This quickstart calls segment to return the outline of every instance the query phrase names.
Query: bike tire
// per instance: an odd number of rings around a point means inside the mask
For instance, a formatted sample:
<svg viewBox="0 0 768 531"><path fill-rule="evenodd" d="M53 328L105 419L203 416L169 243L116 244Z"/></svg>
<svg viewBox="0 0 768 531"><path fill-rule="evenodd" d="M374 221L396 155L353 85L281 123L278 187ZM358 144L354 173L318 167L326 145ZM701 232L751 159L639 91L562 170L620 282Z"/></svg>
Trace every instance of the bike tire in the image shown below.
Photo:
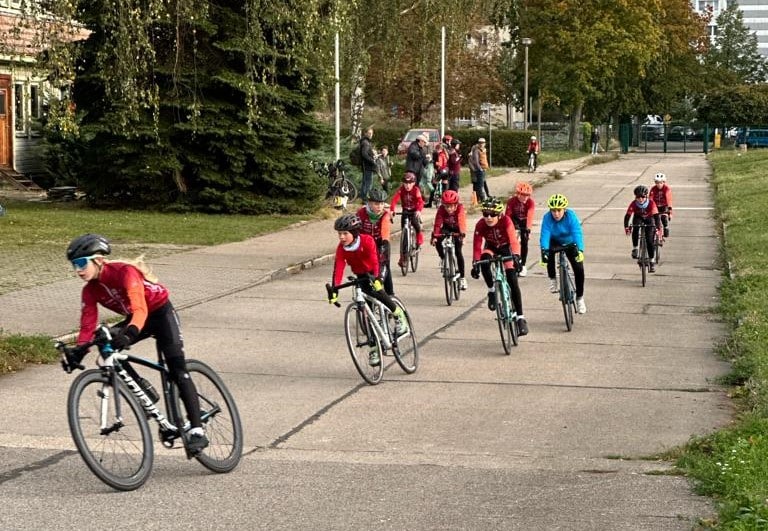
<svg viewBox="0 0 768 531"><path fill-rule="evenodd" d="M362 378L370 385L376 385L381 381L384 369L382 345L381 340L373 327L368 321L368 316L362 309L358 309L357 303L351 303L347 308L345 314L345 335L349 351L356 369ZM379 357L379 365L370 365L369 358L372 348L377 350Z"/></svg>
<svg viewBox="0 0 768 531"><path fill-rule="evenodd" d="M398 364L405 373L410 374L414 373L418 369L419 357L418 346L411 318L403 303L398 298L393 296L392 298L396 305L402 309L409 327L408 333L398 338L394 336L395 325L394 318L390 312L387 312L390 320L388 329L392 331L393 341L392 351Z"/></svg>
<svg viewBox="0 0 768 531"><path fill-rule="evenodd" d="M401 233L400 252L401 258L401 262L399 265L401 272L403 276L407 276L408 272L411 248L410 233L407 229L407 227L404 227Z"/></svg>
<svg viewBox="0 0 768 531"><path fill-rule="evenodd" d="M657 265L660 265L661 261L661 251L662 247L659 236L655 234L654 239L654 260Z"/></svg>
<svg viewBox="0 0 768 531"><path fill-rule="evenodd" d="M451 306L454 299L454 278L456 274L456 271L453 253L449 247L445 252L443 272L444 286L445 295L448 306Z"/></svg>
<svg viewBox="0 0 768 531"><path fill-rule="evenodd" d="M451 266L452 278L452 294L455 301L458 301L460 298L460 283L458 279L458 265L454 248L451 252L451 260L452 268Z"/></svg>
<svg viewBox="0 0 768 531"><path fill-rule="evenodd" d="M528 164L528 172L531 173L535 171L535 159L533 155L529 155Z"/></svg>
<svg viewBox="0 0 768 531"><path fill-rule="evenodd" d="M645 240L645 236L643 230L641 230L639 236L640 237L639 241L640 255L639 262L641 270L641 282L643 287L645 287L647 282L647 278L649 263L647 244Z"/></svg>
<svg viewBox="0 0 768 531"><path fill-rule="evenodd" d="M339 177L333 181L332 188L333 190L337 190L339 194L346 195L348 199L348 201L352 201L357 198L358 191L356 186L354 182L349 179L345 177Z"/></svg>
<svg viewBox="0 0 768 531"><path fill-rule="evenodd" d="M573 293L571 290L567 269L561 266L560 271L560 298L563 308L563 313L567 331L572 331L573 323Z"/></svg>
<svg viewBox="0 0 768 531"><path fill-rule="evenodd" d="M506 355L510 354L512 343L508 321L504 314L504 307L502 287L500 282L496 281L495 283L495 292L496 318L503 348Z"/></svg>
<svg viewBox="0 0 768 531"><path fill-rule="evenodd" d="M411 270L412 272L416 272L418 268L419 257L420 251L417 247L415 243L416 239L415 234L415 229L411 228L411 234L410 239L411 243L410 248L410 254L409 259Z"/></svg>
<svg viewBox="0 0 768 531"><path fill-rule="evenodd" d="M67 413L70 430L77 449L89 469L102 481L116 490L129 491L139 488L147 481L151 472L154 458L152 435L143 409L124 382L118 379L118 389L121 399L121 425L107 433L102 433L100 423L103 414L109 420L117 419L114 411L103 412L101 408L115 409L114 397L103 403L104 391L115 392L110 377L99 369L91 369L80 374L73 382L68 394Z"/></svg>
<svg viewBox="0 0 768 531"><path fill-rule="evenodd" d="M186 361L187 372L191 374L199 398L204 429L210 445L193 457L205 467L215 473L226 473L232 471L239 463L242 455L244 434L238 409L232 395L220 377L212 368L201 361L191 359ZM172 384L171 393L172 398L178 406L177 411L184 411L177 386ZM178 426L183 424L182 419L175 419Z"/></svg>

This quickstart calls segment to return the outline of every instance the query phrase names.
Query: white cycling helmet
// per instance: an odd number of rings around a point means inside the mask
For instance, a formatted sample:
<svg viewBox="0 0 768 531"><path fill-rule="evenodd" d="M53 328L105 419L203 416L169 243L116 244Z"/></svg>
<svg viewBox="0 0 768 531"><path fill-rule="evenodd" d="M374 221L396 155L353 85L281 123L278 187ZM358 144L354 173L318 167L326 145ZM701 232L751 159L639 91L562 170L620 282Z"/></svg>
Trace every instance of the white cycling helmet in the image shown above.
<svg viewBox="0 0 768 531"><path fill-rule="evenodd" d="M664 173L656 173L654 177L654 182L658 183L660 182L664 182L666 181L666 177Z"/></svg>
<svg viewBox="0 0 768 531"><path fill-rule="evenodd" d="M530 140L536 140L536 136L534 135L530 137Z"/></svg>

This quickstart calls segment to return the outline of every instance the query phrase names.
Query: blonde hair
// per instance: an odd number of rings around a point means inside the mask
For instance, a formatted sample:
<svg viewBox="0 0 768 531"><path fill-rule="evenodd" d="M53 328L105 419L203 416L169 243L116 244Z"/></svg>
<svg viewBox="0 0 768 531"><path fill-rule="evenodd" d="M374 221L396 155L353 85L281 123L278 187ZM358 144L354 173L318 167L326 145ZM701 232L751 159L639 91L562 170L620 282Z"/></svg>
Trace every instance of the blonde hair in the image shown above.
<svg viewBox="0 0 768 531"><path fill-rule="evenodd" d="M159 283L158 277L153 273L151 269L144 261L144 256L143 254L133 259L126 259L120 258L112 260L105 260L106 262L113 263L124 263L135 267L142 275L148 281L155 284Z"/></svg>

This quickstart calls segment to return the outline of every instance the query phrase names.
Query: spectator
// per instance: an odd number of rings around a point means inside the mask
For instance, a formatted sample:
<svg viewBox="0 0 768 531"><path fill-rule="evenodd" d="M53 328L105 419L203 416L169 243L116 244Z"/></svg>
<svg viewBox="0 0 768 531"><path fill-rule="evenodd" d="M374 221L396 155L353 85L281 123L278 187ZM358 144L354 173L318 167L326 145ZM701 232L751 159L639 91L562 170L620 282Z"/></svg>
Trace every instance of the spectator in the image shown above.
<svg viewBox="0 0 768 531"><path fill-rule="evenodd" d="M591 147L591 154L595 156L598 152L600 137L599 131L595 127L592 131L590 139Z"/></svg>
<svg viewBox="0 0 768 531"><path fill-rule="evenodd" d="M478 141L472 148L469 159L469 164L473 177L473 189L479 202L483 201L488 197L486 183L485 185L486 172L489 168L486 147L485 139L481 137Z"/></svg>
<svg viewBox="0 0 768 531"><path fill-rule="evenodd" d="M392 164L389 158L388 152L388 148L385 146L381 148L378 158L376 156L376 171L381 187L385 192L389 193L389 189L391 177L391 170Z"/></svg>
<svg viewBox="0 0 768 531"><path fill-rule="evenodd" d="M372 185L373 175L376 170L376 165L375 156L371 140L373 135L373 128L368 127L360 141L360 149L362 172L362 182L360 192L361 199L365 201Z"/></svg>

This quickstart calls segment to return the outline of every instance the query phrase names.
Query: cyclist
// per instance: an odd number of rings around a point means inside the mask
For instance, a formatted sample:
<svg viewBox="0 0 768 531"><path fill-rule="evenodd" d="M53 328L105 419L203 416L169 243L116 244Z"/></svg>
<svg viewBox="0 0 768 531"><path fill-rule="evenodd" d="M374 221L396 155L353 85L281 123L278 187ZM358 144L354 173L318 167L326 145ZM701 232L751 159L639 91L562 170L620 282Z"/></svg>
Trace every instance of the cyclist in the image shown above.
<svg viewBox="0 0 768 531"><path fill-rule="evenodd" d="M559 289L556 277L556 265L552 248L558 246L566 247L565 252L573 270L576 289L576 309L579 314L584 314L587 310L584 298L584 291L585 275L583 263L584 257L583 253L584 247L583 234L580 220L573 210L568 209L568 200L564 195L555 194L549 197L547 204L549 210L542 218L540 238L541 260L546 267L552 293L557 293Z"/></svg>
<svg viewBox="0 0 768 531"><path fill-rule="evenodd" d="M534 219L535 203L532 197L533 188L529 183L521 181L516 184L516 194L510 197L507 202L505 214L512 220L516 230L520 233L521 261L522 266L519 272L519 277L527 277L527 271L526 265L528 253L528 247L530 232Z"/></svg>
<svg viewBox="0 0 768 531"><path fill-rule="evenodd" d="M488 307L491 311L495 311L495 289L491 272L490 264L477 264L478 260L490 258L495 255L506 256L513 256L513 260L504 262L507 280L509 284L511 293L511 300L516 310L519 335L524 337L528 332L528 327L523 313L522 298L515 270L520 268L520 245L515 235L513 222L504 213L504 204L502 200L491 197L482 202L482 219L478 220L474 231L472 277L478 279L481 273L488 288Z"/></svg>
<svg viewBox="0 0 768 531"><path fill-rule="evenodd" d="M654 261L655 251L653 243L654 229L661 235L662 229L658 209L653 200L649 198L649 188L643 185L639 185L634 190L635 199L630 204L624 218L624 223L625 233L629 236L631 233L632 241L632 250L631 255L633 259L638 259L638 253L639 225L642 224L646 226L645 237L645 244L648 251L648 256L650 261L649 268L649 272L655 272L655 266ZM632 218L632 226L630 226L630 218Z"/></svg>
<svg viewBox="0 0 768 531"><path fill-rule="evenodd" d="M358 214L344 214L334 222L334 229L338 232L339 242L336 250L332 280L334 286L342 283L345 269L347 264L355 275L363 281L359 286L364 293L382 302L392 313L395 319L395 332L398 337L410 331L401 306L396 305L384 289L380 277L380 267L376 245L373 237L367 234L362 234L362 222ZM381 362L378 352L375 348L370 353L369 363L374 366ZM328 302L332 304L338 302L338 291L331 292Z"/></svg>
<svg viewBox="0 0 768 531"><path fill-rule="evenodd" d="M671 189L666 182L666 175L663 173L656 173L654 177L654 186L650 188L650 198L656 203L660 216L663 228L663 235L665 238L669 236L669 221L672 215L672 194ZM667 214L665 217L661 214Z"/></svg>
<svg viewBox="0 0 768 531"><path fill-rule="evenodd" d="M460 202L459 193L453 190L447 190L442 194L442 206L437 210L431 237L431 245L435 246L441 260L445 259L442 242L450 233L457 234L454 238L455 251L459 275L459 288L466 291L467 287L465 276L465 263L462 250L463 241L466 235L466 215L464 206Z"/></svg>
<svg viewBox="0 0 768 531"><path fill-rule="evenodd" d="M540 145L535 135L532 135L529 140L529 143L527 149L527 154L529 158L532 153L534 156L534 172L538 166L538 156L540 152Z"/></svg>
<svg viewBox="0 0 768 531"><path fill-rule="evenodd" d="M357 213L361 220L362 226L361 233L369 235L373 237L377 245L379 261L385 290L389 295L394 295L393 284L390 266L390 241L391 223L386 206L387 194L381 189L375 188L369 191L367 205L360 208Z"/></svg>
<svg viewBox="0 0 768 531"><path fill-rule="evenodd" d="M415 230L416 236L417 249L419 249L423 243L424 238L421 229L421 221L420 214L424 207L424 201L419 188L415 186L416 180L416 175L411 172L405 172L402 185L398 189L393 196L391 202L390 211L391 221L394 221L397 203L401 200L402 204L401 227L405 225L405 219L408 218ZM406 262L407 258L401 254L397 266L402 267Z"/></svg>
<svg viewBox="0 0 768 531"><path fill-rule="evenodd" d="M114 336L110 343L115 350L122 350L139 341L154 335L159 350L167 365L170 377L177 386L191 425L187 449L193 454L198 453L208 446L208 440L202 426L199 401L195 386L186 368L185 354L178 316L169 299L169 293L166 287L159 283L141 258L131 261L109 261L104 258L111 253L111 246L105 237L95 234L84 234L72 240L67 249L66 256L73 266L77 275L86 283L82 290L80 328L72 362L79 363L88 351L83 345L92 340L98 324L98 304L126 318L117 327L121 331ZM127 368L133 379L140 379L133 368Z"/></svg>

